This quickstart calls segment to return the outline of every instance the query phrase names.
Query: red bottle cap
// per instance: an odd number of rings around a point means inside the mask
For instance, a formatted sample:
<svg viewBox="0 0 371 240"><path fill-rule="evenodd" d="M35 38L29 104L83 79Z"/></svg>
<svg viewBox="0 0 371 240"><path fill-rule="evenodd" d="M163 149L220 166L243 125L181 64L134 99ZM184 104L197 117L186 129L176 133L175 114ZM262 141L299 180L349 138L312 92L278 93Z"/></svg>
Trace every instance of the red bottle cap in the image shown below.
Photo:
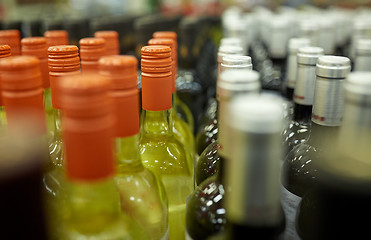
<svg viewBox="0 0 371 240"><path fill-rule="evenodd" d="M104 38L99 38L91 37L89 38L84 38L80 39L79 43L80 47L81 67L82 71L98 71L99 65L98 61L100 57L106 55L106 44Z"/></svg>
<svg viewBox="0 0 371 240"><path fill-rule="evenodd" d="M117 31L111 31L105 30L107 31L97 31L94 33L94 37L98 38L102 38L105 39L106 43L106 55L118 55L120 54L119 35Z"/></svg>
<svg viewBox="0 0 371 240"><path fill-rule="evenodd" d="M134 135L139 133L139 91L137 87L138 83L137 76L137 71L138 61L134 56L115 55L117 56L104 56L99 60L100 66L100 74L110 79L111 90L109 94L113 102L116 118L115 131L116 137L125 137Z"/></svg>
<svg viewBox="0 0 371 240"><path fill-rule="evenodd" d="M9 45L11 49L11 53L13 56L20 55L21 55L21 45L20 40L21 42L21 36L20 31L16 29L12 29L10 30L0 30L0 45Z"/></svg>
<svg viewBox="0 0 371 240"><path fill-rule="evenodd" d="M66 30L49 30L44 32L44 36L46 39L48 47L52 46L63 45L67 45L69 44L68 33Z"/></svg>
<svg viewBox="0 0 371 240"><path fill-rule="evenodd" d="M9 45L0 45L0 58L8 57L11 56L11 50Z"/></svg>

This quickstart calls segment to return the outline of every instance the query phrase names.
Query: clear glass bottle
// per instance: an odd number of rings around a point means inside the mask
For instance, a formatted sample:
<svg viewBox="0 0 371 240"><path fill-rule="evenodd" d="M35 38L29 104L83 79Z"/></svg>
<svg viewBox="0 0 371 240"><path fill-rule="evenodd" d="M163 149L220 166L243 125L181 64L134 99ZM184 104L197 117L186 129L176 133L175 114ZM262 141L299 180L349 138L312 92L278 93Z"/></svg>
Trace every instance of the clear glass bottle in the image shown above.
<svg viewBox="0 0 371 240"><path fill-rule="evenodd" d="M197 186L187 201L187 209L186 220L187 238L192 239L205 239L215 234L224 228L226 221L225 216L224 201L225 189L223 183L223 166L225 163L225 159L229 159L231 153L227 151L223 148L227 146L227 142L231 140L229 134L228 129L225 125L229 119L228 117L228 105L231 100L237 96L253 92L257 93L260 89L259 74L253 70L231 69L223 71L219 79L218 86L219 106L219 128L224 129L220 133L218 142L212 143L207 149L208 151L204 158L200 158L197 164L195 177ZM218 156L222 148L224 152L222 156Z"/></svg>
<svg viewBox="0 0 371 240"><path fill-rule="evenodd" d="M173 111L172 104L171 48L166 46L144 46L141 50L142 103L140 149L141 158L144 166L148 168L163 182L168 197L169 205L169 239L184 239L185 233L185 218L186 198L193 191L194 187L193 160L191 155L183 145L174 137L171 111Z"/></svg>
<svg viewBox="0 0 371 240"><path fill-rule="evenodd" d="M61 203L58 211L64 211L62 220L59 226L57 239L148 239L144 230L130 217L122 213L120 203L120 195L114 180L115 170L113 136L114 120L112 102L108 95L110 80L96 74L83 74L66 77L59 85L61 106L63 110L62 121L63 137L66 156L66 164L65 201Z"/></svg>
<svg viewBox="0 0 371 240"><path fill-rule="evenodd" d="M297 58L297 70L296 81L293 100L294 101L293 112L293 116L287 128L283 131L284 139L284 147L286 153L290 152L294 147L302 142L306 141L309 136L311 122L311 118L314 94L316 78L316 67L317 59L324 54L324 50L319 47L302 47L298 49Z"/></svg>
<svg viewBox="0 0 371 240"><path fill-rule="evenodd" d="M2 98L0 95L0 127L6 126L6 117L4 108ZM0 59L3 58L11 56L10 46L8 45L0 45ZM1 91L1 84L0 86L0 93Z"/></svg>
<svg viewBox="0 0 371 240"><path fill-rule="evenodd" d="M280 200L280 189L278 180L279 176L280 159L284 156L281 145L282 137L280 133L285 125L284 115L282 105L283 98L266 94L252 94L247 96L239 96L233 99L229 109L230 121L227 122L230 133L230 141L234 144L231 144L229 160L225 162L225 207L227 222L225 229L216 239L241 239L242 235L245 238L268 239L280 239L285 225L285 219Z"/></svg>
<svg viewBox="0 0 371 240"><path fill-rule="evenodd" d="M107 77L111 82L109 95L113 102L116 119L115 128L115 139L116 145L115 152L117 169L115 179L121 198L121 203L122 211L130 216L140 224L146 231L150 239L157 240L168 239L168 202L166 193L163 185L151 170L143 166L139 150L139 91L137 88L137 71L138 61L134 56L122 55L120 56L105 56L100 58L99 63L100 75Z"/></svg>
<svg viewBox="0 0 371 240"><path fill-rule="evenodd" d="M338 131L343 114L343 82L350 71L350 62L349 58L338 56L325 55L318 58L316 68L316 80L311 123L310 135L307 141L297 145L286 156L282 165L281 178L281 182L282 186L281 197L287 221L287 227L285 231L285 237L290 238L299 238L295 228L297 210L303 195L311 189L317 176L317 170L315 166L315 162L321 161L320 155L327 151L331 151L331 147L337 140ZM327 142L326 148L323 147L322 142Z"/></svg>
<svg viewBox="0 0 371 240"><path fill-rule="evenodd" d="M344 114L339 131L337 144L328 146L326 139L319 139L324 148L333 147L329 151L321 152L320 161L315 162L318 173L315 183L315 187L304 195L298 209L296 229L303 240L309 239L350 238L356 239L361 238L367 234L368 222L360 218L360 214L367 216L371 211L369 203L371 199L370 176L371 169L370 165L371 119L371 89L370 72L350 72L344 84L345 96Z"/></svg>

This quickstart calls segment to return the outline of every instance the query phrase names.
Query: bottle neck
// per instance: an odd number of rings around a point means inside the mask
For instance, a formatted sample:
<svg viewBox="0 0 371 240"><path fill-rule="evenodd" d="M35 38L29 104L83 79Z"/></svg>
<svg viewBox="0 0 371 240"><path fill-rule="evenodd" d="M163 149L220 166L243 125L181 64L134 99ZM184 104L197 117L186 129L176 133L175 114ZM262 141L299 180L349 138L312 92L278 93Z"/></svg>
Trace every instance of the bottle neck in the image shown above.
<svg viewBox="0 0 371 240"><path fill-rule="evenodd" d="M320 125L314 122L313 121L311 125L310 136L308 142L309 145L314 147L318 149L331 149L331 147L335 147L336 142L338 139L339 130L339 126L328 126Z"/></svg>
<svg viewBox="0 0 371 240"><path fill-rule="evenodd" d="M126 137L116 138L115 142L116 144L116 159L118 164L118 168L117 169L118 173L131 172L135 171L137 169L142 169L143 167L142 163L141 162L139 148L139 134L134 134L136 135Z"/></svg>
<svg viewBox="0 0 371 240"><path fill-rule="evenodd" d="M312 110L312 105L304 105L296 103L294 103L294 109L293 120L296 122L300 122L309 123L311 122Z"/></svg>
<svg viewBox="0 0 371 240"><path fill-rule="evenodd" d="M297 69L297 80L295 85L294 94L294 100L295 104L298 104L307 106L311 106L313 105L315 89L316 79L316 66L312 65L298 64Z"/></svg>
<svg viewBox="0 0 371 240"><path fill-rule="evenodd" d="M141 133L142 135L147 137L162 136L168 136L173 135L172 124L173 124L172 115L172 109L168 109L170 110L156 111L142 110L141 119Z"/></svg>

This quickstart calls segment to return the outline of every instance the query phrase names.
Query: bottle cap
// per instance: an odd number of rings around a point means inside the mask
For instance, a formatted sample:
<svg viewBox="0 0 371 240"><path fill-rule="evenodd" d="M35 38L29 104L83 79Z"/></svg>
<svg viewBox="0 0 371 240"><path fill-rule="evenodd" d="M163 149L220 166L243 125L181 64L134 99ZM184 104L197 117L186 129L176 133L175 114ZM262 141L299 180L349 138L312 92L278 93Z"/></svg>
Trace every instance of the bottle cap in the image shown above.
<svg viewBox="0 0 371 240"><path fill-rule="evenodd" d="M226 38L222 38L220 42L220 46L237 46L241 47L242 46L242 42L240 38L233 37L230 37Z"/></svg>
<svg viewBox="0 0 371 240"><path fill-rule="evenodd" d="M345 83L344 87L347 99L359 102L370 104L371 102L371 72L365 71L356 71L354 72L350 72L347 77Z"/></svg>
<svg viewBox="0 0 371 240"><path fill-rule="evenodd" d="M252 70L252 64L251 57L249 56L230 55L225 55L227 56L223 56L221 66L225 68L245 68L251 70Z"/></svg>
<svg viewBox="0 0 371 240"><path fill-rule="evenodd" d="M79 40L80 50L81 63L82 67L85 66L89 65L89 62L94 62L92 63L94 66L90 67L95 67L95 63L96 65L100 57L106 54L105 40L102 38L98 38L90 37L88 38L83 38Z"/></svg>
<svg viewBox="0 0 371 240"><path fill-rule="evenodd" d="M141 68L142 72L151 73L149 72L155 73L172 71L173 69L172 61L171 56L171 48L167 46L159 45L154 45L150 46L146 46L142 47L141 52Z"/></svg>
<svg viewBox="0 0 371 240"><path fill-rule="evenodd" d="M315 66L319 57L324 55L324 49L319 47L315 47L307 46L305 47L301 47L298 49L297 56L297 63L300 64L312 65Z"/></svg>
<svg viewBox="0 0 371 240"><path fill-rule="evenodd" d="M284 127L284 114L283 105L284 101L281 97L271 94L251 94L249 95L241 95L236 97L232 99L229 110L230 121L228 121L229 127L241 131L246 132L267 134L272 133L280 133Z"/></svg>
<svg viewBox="0 0 371 240"><path fill-rule="evenodd" d="M172 39L176 41L177 39L177 33L173 31L157 31L153 33L153 38L168 38Z"/></svg>
<svg viewBox="0 0 371 240"><path fill-rule="evenodd" d="M325 55L319 57L317 62L316 69L316 75L320 77L329 78L344 78L347 76L351 69L350 59L346 57L341 56Z"/></svg>
<svg viewBox="0 0 371 240"><path fill-rule="evenodd" d="M68 32L65 30L49 30L44 32L44 37L46 38L47 44L50 48L50 46L63 45L68 45L69 43L69 39Z"/></svg>
<svg viewBox="0 0 371 240"><path fill-rule="evenodd" d="M119 35L117 31L110 30L107 30L103 31L97 31L94 33L94 37L98 38L102 38L105 39L106 43L106 55L118 55L120 54Z"/></svg>
<svg viewBox="0 0 371 240"><path fill-rule="evenodd" d="M243 55L243 48L239 46L220 46L218 50L218 63L221 63L222 61L223 56L228 55Z"/></svg>
<svg viewBox="0 0 371 240"><path fill-rule="evenodd" d="M29 55L34 56L40 59L41 58L47 58L47 49L46 38L44 37L25 37L27 38L22 38L21 43L21 49L22 55Z"/></svg>
<svg viewBox="0 0 371 240"><path fill-rule="evenodd" d="M135 56L123 55L118 55L116 56L104 56L100 58L99 62L99 66L100 74L110 78L111 82L110 86L112 90L122 90L134 88L137 88L138 83L137 76L137 71L138 61Z"/></svg>
<svg viewBox="0 0 371 240"><path fill-rule="evenodd" d="M295 54L297 53L299 48L302 47L310 46L310 39L306 38L290 38L288 44L288 49L290 53Z"/></svg>
<svg viewBox="0 0 371 240"><path fill-rule="evenodd" d="M21 35L19 30L15 29L11 29L9 30L0 30L0 45L1 45L5 44L10 46L11 50L11 54L14 56L19 55L21 55L21 48L20 50L21 42L20 44L21 39Z"/></svg>
<svg viewBox="0 0 371 240"><path fill-rule="evenodd" d="M11 56L11 52L10 47L9 45L0 45L0 58L8 57Z"/></svg>
<svg viewBox="0 0 371 240"><path fill-rule="evenodd" d="M57 46L52 46L48 48L48 61L49 71L56 72L65 72L76 71L80 69L80 60L78 50L79 50L77 46L73 45L55 45Z"/></svg>
<svg viewBox="0 0 371 240"><path fill-rule="evenodd" d="M357 42L356 51L357 55L371 55L371 39L359 39Z"/></svg>

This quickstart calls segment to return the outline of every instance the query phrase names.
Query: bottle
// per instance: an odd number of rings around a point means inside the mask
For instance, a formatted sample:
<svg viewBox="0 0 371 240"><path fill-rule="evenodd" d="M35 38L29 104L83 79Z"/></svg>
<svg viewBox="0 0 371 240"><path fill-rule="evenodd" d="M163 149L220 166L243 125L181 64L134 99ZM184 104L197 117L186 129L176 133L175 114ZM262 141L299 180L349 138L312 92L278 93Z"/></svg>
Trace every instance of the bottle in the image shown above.
<svg viewBox="0 0 371 240"><path fill-rule="evenodd" d="M80 49L81 67L81 71L83 72L87 71L88 72L98 72L99 64L98 62L100 57L106 55L106 43L104 39L102 38L90 37L86 37L88 38L83 38L79 40Z"/></svg>
<svg viewBox="0 0 371 240"><path fill-rule="evenodd" d="M371 40L369 39L359 39L357 42L357 44L355 52L354 67L354 71L371 71L371 67L369 63L370 63L371 59Z"/></svg>
<svg viewBox="0 0 371 240"><path fill-rule="evenodd" d="M173 131L178 140L185 146L192 155L192 157L196 162L196 158L194 154L195 145L194 147L193 125L193 119L187 119L191 122L186 122L183 117L181 119L179 112L186 113L182 109L177 107L176 102L177 104L176 90L175 81L177 68L176 64L175 43L173 39L161 38L153 38L148 41L148 46L155 45L159 45L168 46L171 48L172 68L172 94L173 104L172 109L175 111L172 111L172 117L174 125L173 126ZM192 114L189 110L188 114ZM179 104L184 104L183 102ZM187 115L182 115L185 116Z"/></svg>
<svg viewBox="0 0 371 240"><path fill-rule="evenodd" d="M299 144L290 151L286 156L282 165L281 176L281 197L287 221L287 227L285 231L285 238L294 239L299 238L295 228L295 217L297 213L297 209L304 194L312 188L317 175L317 170L314 163L320 161L320 155L324 152L331 150L337 138L339 125L340 126L343 113L343 82L350 71L350 62L349 58L340 56L325 55L318 58L316 68L316 75L315 92L313 102L312 119L310 135L307 141ZM319 142L328 142L325 149Z"/></svg>
<svg viewBox="0 0 371 240"><path fill-rule="evenodd" d="M210 151L205 155L209 158L200 158L196 167L196 174L197 186L187 201L186 226L186 239L206 239L222 230L226 222L224 204L225 188L223 184L224 179L223 167L225 164L225 159L229 159L231 152L225 151L222 156L218 156L220 151L226 142L231 140L227 131L222 131L218 141L212 144L206 149ZM218 94L220 110L218 113L219 117L219 128L226 129L225 125L227 121L226 117L230 101L237 96L253 92L258 93L260 86L259 77L259 73L249 70L234 69L222 72L218 86Z"/></svg>
<svg viewBox="0 0 371 240"><path fill-rule="evenodd" d="M177 93L176 90L176 80L178 77L178 43L177 39L178 37L175 31L157 31L153 33L153 39L172 39L173 41L172 54L172 58L174 62L174 66L173 75L174 76L173 83L173 107L177 114L178 115L187 123L191 131L191 133L193 133L194 127L194 119L192 113L187 105L179 98ZM149 39L151 40L148 41L152 41L152 43L148 42L149 45L154 44L155 44L156 40ZM177 121L175 117L174 119L174 123L178 122ZM194 149L194 146L190 146L192 150ZM193 139L192 144L194 144L194 140ZM191 142L191 139L187 140Z"/></svg>
<svg viewBox="0 0 371 240"><path fill-rule="evenodd" d="M5 126L6 126L6 117L3 104L2 97L1 95L0 97L0 127ZM0 45L0 59L3 58L11 56L10 46L8 45ZM1 92L1 84L0 85L0 94ZM1 83L1 79L0 82Z"/></svg>
<svg viewBox="0 0 371 240"><path fill-rule="evenodd" d="M350 72L344 84L345 97L344 116L339 131L339 136L337 145L332 149L321 155L321 161L315 162L318 173L315 186L312 190L305 194L299 206L297 218L297 230L300 236L304 240L309 239L350 238L361 238L366 235L368 225L359 214L369 214L371 211L369 203L371 199L370 192L370 151L369 144L371 141L370 129L371 123L370 115L371 91L370 72L358 72ZM327 147L327 142L320 141L320 143Z"/></svg>
<svg viewBox="0 0 371 240"><path fill-rule="evenodd" d="M21 34L19 30L15 29L10 29L8 30L0 30L0 45L9 45L11 49L11 55L14 56L21 55Z"/></svg>
<svg viewBox="0 0 371 240"><path fill-rule="evenodd" d="M297 55L298 49L301 47L307 46L311 45L309 39L305 38L290 38L288 44L288 51L289 53L287 58L286 71L286 98L291 101L293 100L293 96L297 75Z"/></svg>
<svg viewBox="0 0 371 240"><path fill-rule="evenodd" d="M292 119L289 123L288 128L285 129L283 133L284 137L284 147L286 153L290 152L294 147L302 142L306 141L309 136L309 131L311 124L311 118L316 78L316 65L318 58L324 54L324 50L319 47L299 47L297 55L297 70L296 81L293 100L294 102Z"/></svg>
<svg viewBox="0 0 371 240"><path fill-rule="evenodd" d="M230 105L229 112L230 120L227 124L230 131L230 140L234 143L230 150L231 155L225 163L225 171L226 183L225 206L227 222L225 229L216 239L241 239L241 235L245 238L268 239L280 239L285 225L285 218L280 201L279 186L279 162L283 155L281 144L282 138L281 132L285 124L283 114L282 103L283 99L278 96L271 96L271 94L252 94L248 96L240 96L235 98Z"/></svg>
<svg viewBox="0 0 371 240"><path fill-rule="evenodd" d="M212 142L216 141L218 132L218 125L217 127L218 122L217 115L218 107L214 110L216 110L216 115L214 114L215 118L210 119L209 121L204 124L200 125L199 131L196 136L196 153L200 156L207 146L209 146ZM247 69L252 70L251 57L247 56L241 56L231 57L226 55L222 60L220 68L218 78L219 82L219 75L226 69ZM236 47L237 49L241 49L240 47Z"/></svg>
<svg viewBox="0 0 371 240"><path fill-rule="evenodd" d="M168 203L169 239L184 239L185 233L185 208L187 196L192 192L194 187L193 166L193 160L190 153L181 144L175 137L173 133L172 122L172 104L171 100L172 90L171 79L172 81L171 50L169 46L144 46L141 51L142 89L142 105L141 124L140 151L143 165L148 168L163 182L168 198Z"/></svg>
<svg viewBox="0 0 371 240"><path fill-rule="evenodd" d="M63 45L67 45L69 44L69 40L68 33L66 30L46 30L43 35L46 39L47 45L48 47L53 46Z"/></svg>
<svg viewBox="0 0 371 240"><path fill-rule="evenodd" d="M101 30L103 31L98 31L94 32L94 37L98 38L102 38L105 40L106 44L106 54L104 55L118 55L120 54L119 35L117 31Z"/></svg>
<svg viewBox="0 0 371 240"><path fill-rule="evenodd" d="M62 120L63 138L66 156L66 165L65 202L60 205L60 211L65 211L65 216L61 221L59 239L147 239L142 228L137 225L135 221L120 211L120 198L114 178L115 172L114 159L113 132L114 120L111 102L108 96L109 80L99 75L86 73L86 74L65 77L58 87L60 94L60 103L63 110Z"/></svg>
<svg viewBox="0 0 371 240"><path fill-rule="evenodd" d="M115 179L121 198L121 203L122 211L128 214L140 224L146 231L150 239L168 239L168 202L166 193L163 185L150 169L144 167L141 161L139 150L139 91L137 88L137 72L138 60L133 56L126 56L104 56L100 58L99 63L100 75L107 77L111 81L109 95L112 100L114 107L114 115L116 116L115 131L115 152L117 169Z"/></svg>

